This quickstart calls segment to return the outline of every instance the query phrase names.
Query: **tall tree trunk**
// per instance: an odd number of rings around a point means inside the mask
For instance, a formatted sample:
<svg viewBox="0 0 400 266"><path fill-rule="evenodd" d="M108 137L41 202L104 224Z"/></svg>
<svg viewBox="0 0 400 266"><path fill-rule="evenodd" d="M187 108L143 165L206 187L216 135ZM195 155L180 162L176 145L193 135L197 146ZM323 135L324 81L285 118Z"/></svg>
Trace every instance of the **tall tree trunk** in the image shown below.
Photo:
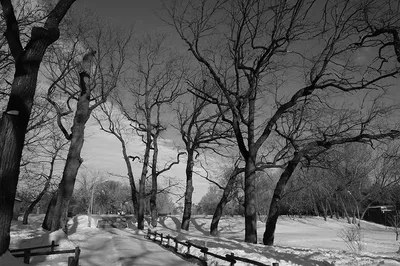
<svg viewBox="0 0 400 266"><path fill-rule="evenodd" d="M3 115L0 122L0 203L0 256L8 249L10 241L10 236L9 232L13 215L13 211L19 172L19 168L21 157L24 140L25 132L27 126L27 122L29 118L29 113L20 113L19 116L7 114L7 110ZM25 105L26 100L21 99L20 105ZM6 108L9 110L16 110L13 108ZM26 107L30 111L30 107Z"/></svg>
<svg viewBox="0 0 400 266"><path fill-rule="evenodd" d="M323 211L323 216L325 221L327 221L327 206L324 206L326 205L322 202L321 204L320 202L320 205Z"/></svg>
<svg viewBox="0 0 400 266"><path fill-rule="evenodd" d="M326 201L327 207L327 208L330 212L330 218L333 219L333 213L331 205L329 201L328 200Z"/></svg>
<svg viewBox="0 0 400 266"><path fill-rule="evenodd" d="M137 196L138 192L134 181L134 177L132 169L131 162L129 161L129 157L127 153L126 146L126 145L123 139L120 139L122 148L122 151L124 159L127 169L128 173L128 177L131 190L131 197L132 199L135 216L137 217L138 213L138 200Z"/></svg>
<svg viewBox="0 0 400 266"><path fill-rule="evenodd" d="M149 160L150 152L151 139L150 135L147 139L147 141L143 161L141 177L139 183L139 191L138 206L137 223L137 227L140 231L144 229L144 214L145 210L146 198L145 187L148 169Z"/></svg>
<svg viewBox="0 0 400 266"><path fill-rule="evenodd" d="M194 153L192 149L188 149L188 155L186 167L186 187L184 201L184 209L182 221L181 225L181 229L184 230L188 231L191 217L192 199L194 189L193 184L193 177L194 157Z"/></svg>
<svg viewBox="0 0 400 266"><path fill-rule="evenodd" d="M314 215L316 216L320 216L320 215L317 204L315 197L313 193L309 193L311 194L313 209L314 209Z"/></svg>
<svg viewBox="0 0 400 266"><path fill-rule="evenodd" d="M245 172L245 189L244 187L245 201L244 205L245 209L245 242L252 243L257 243L257 221L256 198L256 175L255 156L249 155L246 161Z"/></svg>
<svg viewBox="0 0 400 266"><path fill-rule="evenodd" d="M339 209L340 211L339 206L338 197L339 196L335 195L335 204L336 202L335 207L335 213L336 219L337 219L341 218L339 216Z"/></svg>
<svg viewBox="0 0 400 266"><path fill-rule="evenodd" d="M286 168L283 173L282 173L274 191L266 224L266 228L263 237L263 245L274 245L274 235L279 214L280 203L281 197L287 183L298 164L299 164L302 157L301 153L295 153L293 158L288 164Z"/></svg>
<svg viewBox="0 0 400 266"><path fill-rule="evenodd" d="M84 133L85 125L89 118L91 113L90 105L90 89L86 87L85 77L89 75L85 72L81 72L80 74L81 94L78 101L71 131L72 133L71 143L69 149L63 173L62 179L58 187L57 200L52 219L51 231L55 231L61 228L67 233L67 216L69 204L73 191L77 174L83 160L80 156L84 141ZM47 212L45 216L49 215Z"/></svg>
<svg viewBox="0 0 400 266"><path fill-rule="evenodd" d="M8 250L10 241L10 229L19 174L19 170L25 136L26 131L32 107L33 100L36 90L38 71L47 47L59 38L59 24L75 0L61 0L49 14L43 27L33 27L31 33L31 38L24 49L21 43L18 24L11 1L1 1L1 5L3 10L3 17L7 26L4 35L6 38L12 55L15 61L15 70L14 79L11 88L11 92L6 110L2 115L0 123L0 231L0 256Z"/></svg>
<svg viewBox="0 0 400 266"><path fill-rule="evenodd" d="M157 225L157 217L158 219L157 206L156 202L157 200L157 192L158 188L157 179L158 176L157 171L158 148L158 142L157 144L158 139L158 135L156 133L153 139L153 148L152 169L152 185L150 199L150 203L151 221L151 225L154 227L158 226Z"/></svg>
<svg viewBox="0 0 400 266"><path fill-rule="evenodd" d="M229 201L229 198L231 194L236 180L237 174L233 173L230 177L226 186L224 189L223 194L215 210L211 224L210 231L210 235L215 236L219 235L218 234L218 226L223 210L225 206Z"/></svg>

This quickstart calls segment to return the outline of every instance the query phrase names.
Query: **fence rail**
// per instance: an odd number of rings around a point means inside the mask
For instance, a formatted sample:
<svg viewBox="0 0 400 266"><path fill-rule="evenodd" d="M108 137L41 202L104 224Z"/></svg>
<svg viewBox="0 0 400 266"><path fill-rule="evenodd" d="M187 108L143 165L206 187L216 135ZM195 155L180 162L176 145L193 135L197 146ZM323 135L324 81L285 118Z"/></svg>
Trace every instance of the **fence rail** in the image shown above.
<svg viewBox="0 0 400 266"><path fill-rule="evenodd" d="M179 245L185 246L187 249L186 254L182 254L187 256L194 257L199 260L207 263L208 255L230 263L230 266L234 266L237 261L240 261L252 264L258 266L271 266L271 265L264 264L260 262L256 261L250 259L237 256L233 253L227 254L225 256L210 252L208 248L204 246L199 245L189 241L180 241L174 237L169 235L165 236L163 234L156 231L152 231L148 228L147 238L155 242L159 241L161 245L168 247L173 247L176 253L179 253L178 250ZM203 253L203 258L197 257L190 253L191 247L198 249ZM279 263L272 263L272 266L280 266ZM171 239L174 243L174 246L171 245ZM164 244L164 240L168 241ZM159 237L159 240L156 239Z"/></svg>
<svg viewBox="0 0 400 266"><path fill-rule="evenodd" d="M28 265L32 256L50 255L59 254L63 254L74 253L74 256L72 256L68 257L68 266L78 266L79 264L80 249L77 246L75 249L67 250L55 250L55 247L60 246L53 241L52 241L51 245L40 246L34 247L17 249L9 250L11 254L12 253L17 253L19 254L13 254L14 257L22 257L24 258L23 262ZM50 251L44 251L32 252L32 250L40 249L44 249L42 248L50 248ZM19 252L24 252L22 253L18 253Z"/></svg>

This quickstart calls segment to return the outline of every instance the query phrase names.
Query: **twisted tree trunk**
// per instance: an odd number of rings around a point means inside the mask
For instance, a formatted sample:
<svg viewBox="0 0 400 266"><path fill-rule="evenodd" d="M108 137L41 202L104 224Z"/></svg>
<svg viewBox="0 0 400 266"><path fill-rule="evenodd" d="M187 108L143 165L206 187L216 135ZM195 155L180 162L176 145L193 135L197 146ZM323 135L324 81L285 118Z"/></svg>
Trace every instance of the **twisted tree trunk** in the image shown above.
<svg viewBox="0 0 400 266"><path fill-rule="evenodd" d="M229 201L230 200L229 198L233 190L236 179L238 173L233 173L230 177L226 186L224 189L223 194L215 210L211 224L210 231L210 235L215 236L219 235L218 234L218 225L223 212L223 210L226 205Z"/></svg>
<svg viewBox="0 0 400 266"><path fill-rule="evenodd" d="M80 155L83 146L85 125L89 118L91 113L90 105L90 90L86 84L85 78L89 77L89 74L84 71L80 73L80 80L81 94L78 101L71 131L71 142L67 157L66 163L64 169L62 179L58 187L57 202L54 208L53 216L50 218L51 222L51 226L48 230L55 231L61 228L67 233L67 217L69 204L73 191L78 171L83 161ZM52 215L48 211L45 216Z"/></svg>

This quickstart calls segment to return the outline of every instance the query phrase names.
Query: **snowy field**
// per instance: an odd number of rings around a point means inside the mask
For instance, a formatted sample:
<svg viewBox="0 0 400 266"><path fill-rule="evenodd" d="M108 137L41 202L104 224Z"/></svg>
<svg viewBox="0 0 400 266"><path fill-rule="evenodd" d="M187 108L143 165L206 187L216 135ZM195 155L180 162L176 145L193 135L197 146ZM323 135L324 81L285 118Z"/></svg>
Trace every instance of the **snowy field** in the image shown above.
<svg viewBox="0 0 400 266"><path fill-rule="evenodd" d="M395 235L391 228L371 223L361 222L361 237L356 252L351 252L341 236L354 226L348 224L343 220L329 219L325 222L321 217L294 218L281 217L278 222L275 243L275 247L269 247L244 243L244 219L240 217L226 217L220 221L220 237L210 237L208 233L211 217L193 217L190 232L180 231L180 217L173 216L160 218L158 227L152 229L160 233L169 234L181 240L190 240L195 243L207 246L211 252L223 255L233 253L237 256L245 257L267 264L278 262L280 266L295 265L393 265L400 266L399 243L395 241ZM32 215L29 225L22 225L20 221L13 223L12 227L10 249L47 245L53 240L61 246L57 249L72 249L76 246L81 247L80 265L84 266L89 265L169 265L177 266L192 265L172 253L149 241L144 238L145 233L135 228L134 222L128 222L128 229L106 229L88 228L88 217L83 215L70 220L70 229L68 238L60 231L50 233L40 228L43 215ZM67 257L73 254L44 256L38 256L31 259L30 265L67 265ZM22 265L22 259L14 259L7 252L0 260L0 265ZM209 265L229 265L229 263L209 258ZM258 237L261 242L264 224L259 221ZM239 262L234 265L249 265ZM180 251L185 251L183 246Z"/></svg>

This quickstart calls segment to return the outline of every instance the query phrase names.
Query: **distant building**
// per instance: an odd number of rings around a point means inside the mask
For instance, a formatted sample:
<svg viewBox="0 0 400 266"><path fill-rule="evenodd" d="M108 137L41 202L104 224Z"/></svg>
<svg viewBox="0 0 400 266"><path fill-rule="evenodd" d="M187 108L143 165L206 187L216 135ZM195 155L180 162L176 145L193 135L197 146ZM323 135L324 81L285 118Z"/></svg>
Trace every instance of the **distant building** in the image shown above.
<svg viewBox="0 0 400 266"><path fill-rule="evenodd" d="M20 212L22 200L20 198L16 197L15 198L14 203L13 214L13 218L14 220L18 220L18 217Z"/></svg>
<svg viewBox="0 0 400 266"><path fill-rule="evenodd" d="M384 225L388 226L390 225L389 218L393 213L394 215L395 210L394 206L388 205L384 205L380 206L370 206L367 211L364 217L364 220Z"/></svg>

